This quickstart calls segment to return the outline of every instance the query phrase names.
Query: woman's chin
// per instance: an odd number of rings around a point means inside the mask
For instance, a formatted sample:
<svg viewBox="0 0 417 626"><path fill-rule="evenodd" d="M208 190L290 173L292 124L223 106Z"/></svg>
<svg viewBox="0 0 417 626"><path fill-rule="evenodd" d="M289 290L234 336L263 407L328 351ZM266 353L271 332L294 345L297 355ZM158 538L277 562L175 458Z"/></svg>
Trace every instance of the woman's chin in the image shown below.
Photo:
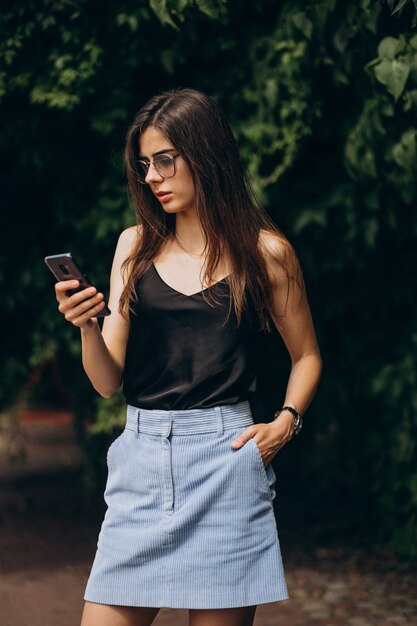
<svg viewBox="0 0 417 626"><path fill-rule="evenodd" d="M195 213L196 210L195 207L182 206L174 203L167 203L164 205L160 204L165 213L170 214L180 214L178 213L190 214Z"/></svg>

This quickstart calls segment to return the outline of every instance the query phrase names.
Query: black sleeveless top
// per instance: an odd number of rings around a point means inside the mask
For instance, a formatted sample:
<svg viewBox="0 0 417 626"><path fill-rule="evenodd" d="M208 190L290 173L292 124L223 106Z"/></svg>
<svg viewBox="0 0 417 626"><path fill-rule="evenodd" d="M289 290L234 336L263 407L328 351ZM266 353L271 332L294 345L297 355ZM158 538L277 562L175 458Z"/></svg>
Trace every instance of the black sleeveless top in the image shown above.
<svg viewBox="0 0 417 626"><path fill-rule="evenodd" d="M237 328L234 310L225 325L231 295L227 277L220 281L213 287L188 296L179 292L165 283L153 264L136 283L138 302L135 306L135 314L130 313L130 326L123 379L123 391L127 403L141 408L175 410L211 407L250 399L256 389L255 346L257 333L250 322L254 318L247 314L242 324ZM208 295L209 289L213 291L217 303L205 301L203 294Z"/></svg>

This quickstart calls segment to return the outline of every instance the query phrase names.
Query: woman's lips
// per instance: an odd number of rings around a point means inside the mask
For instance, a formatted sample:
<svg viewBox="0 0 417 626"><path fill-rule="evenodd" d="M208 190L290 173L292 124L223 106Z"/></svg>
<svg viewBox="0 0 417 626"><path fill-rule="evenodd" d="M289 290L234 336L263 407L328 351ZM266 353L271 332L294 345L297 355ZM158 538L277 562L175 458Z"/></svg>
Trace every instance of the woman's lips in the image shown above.
<svg viewBox="0 0 417 626"><path fill-rule="evenodd" d="M172 192L160 192L155 194L159 201L162 203L168 202L173 196Z"/></svg>

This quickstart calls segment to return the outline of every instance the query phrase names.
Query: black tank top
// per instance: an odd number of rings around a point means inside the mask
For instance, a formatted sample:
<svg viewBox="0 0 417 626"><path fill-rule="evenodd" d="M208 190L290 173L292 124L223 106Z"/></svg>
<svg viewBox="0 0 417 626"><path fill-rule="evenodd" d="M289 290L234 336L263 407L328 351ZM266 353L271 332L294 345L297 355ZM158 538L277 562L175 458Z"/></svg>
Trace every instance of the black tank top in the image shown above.
<svg viewBox="0 0 417 626"><path fill-rule="evenodd" d="M130 313L130 329L127 346L123 384L123 390L127 403L141 408L172 410L202 408L234 403L251 398L256 389L255 348L257 332L253 327L253 314L246 314L242 324L236 328L236 317L232 309L228 322L224 324L229 310L230 290L227 277L212 286L217 304L207 303L202 294L208 295L209 288L189 296L182 294L164 282L153 264L136 283L138 302L135 306L135 314Z"/></svg>

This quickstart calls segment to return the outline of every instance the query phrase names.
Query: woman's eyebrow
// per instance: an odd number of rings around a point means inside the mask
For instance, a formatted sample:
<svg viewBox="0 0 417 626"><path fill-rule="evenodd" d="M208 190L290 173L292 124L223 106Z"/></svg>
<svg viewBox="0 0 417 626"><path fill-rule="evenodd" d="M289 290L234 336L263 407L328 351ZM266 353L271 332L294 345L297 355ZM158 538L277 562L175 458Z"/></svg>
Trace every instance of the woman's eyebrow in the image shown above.
<svg viewBox="0 0 417 626"><path fill-rule="evenodd" d="M167 149L163 149L152 154L152 158L161 154L164 154L175 151L177 150L174 148L165 148ZM138 158L141 159L145 159L148 157L142 156L144 155L139 155Z"/></svg>

